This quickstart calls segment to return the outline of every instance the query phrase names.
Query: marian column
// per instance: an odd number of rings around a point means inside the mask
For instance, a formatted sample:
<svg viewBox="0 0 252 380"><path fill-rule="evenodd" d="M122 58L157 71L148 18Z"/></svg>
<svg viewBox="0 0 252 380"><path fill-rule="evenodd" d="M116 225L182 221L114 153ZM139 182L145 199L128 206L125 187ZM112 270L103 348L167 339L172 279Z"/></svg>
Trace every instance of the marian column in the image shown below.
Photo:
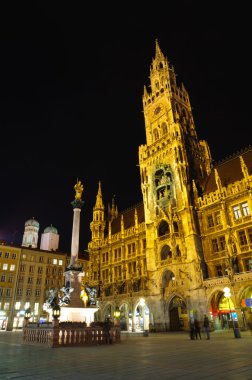
<svg viewBox="0 0 252 380"><path fill-rule="evenodd" d="M64 294L60 301L60 305L73 308L84 307L83 302L80 296L82 291L82 287L83 269L81 265L78 265L79 242L80 220L80 216L81 208L84 203L82 200L83 185L77 178L77 182L74 187L75 191L75 199L70 203L73 207L73 223L72 232L71 251L71 255L70 262L64 274L65 278L65 285L63 289Z"/></svg>
<svg viewBox="0 0 252 380"><path fill-rule="evenodd" d="M72 239L71 246L71 258L69 268L73 268L77 266L78 255L79 249L79 239L80 221L80 217L81 207L82 207L84 203L81 198L82 198L83 186L80 181L77 180L77 182L74 187L75 189L75 200L71 203L73 207L74 216L73 217Z"/></svg>

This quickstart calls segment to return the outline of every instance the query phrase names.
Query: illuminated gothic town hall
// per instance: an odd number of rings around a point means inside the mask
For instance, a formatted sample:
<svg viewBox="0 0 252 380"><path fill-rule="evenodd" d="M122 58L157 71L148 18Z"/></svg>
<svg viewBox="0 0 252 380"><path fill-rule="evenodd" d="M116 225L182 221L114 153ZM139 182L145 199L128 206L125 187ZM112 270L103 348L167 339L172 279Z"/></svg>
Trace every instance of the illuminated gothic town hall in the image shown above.
<svg viewBox="0 0 252 380"><path fill-rule="evenodd" d="M99 183L93 209L93 218L90 224L91 238L87 248L88 256L79 255L79 262L84 268L83 284L96 288L99 308L95 316L98 322L114 317L117 310L120 321L121 331L139 332L149 330L150 332L188 330L190 319L196 317L203 322L204 313L208 315L213 329L227 329L236 326L243 330L252 328L252 224L251 220L252 200L252 150L250 146L214 165L207 141L198 140L188 93L184 86L176 84L176 74L156 40L155 55L150 67L150 83L144 88L142 97L146 142L139 147L139 165L141 182L142 202L122 212L118 208L114 198L111 204L105 207L102 196L102 184ZM34 236L34 248L30 244L19 247L0 245L1 278L0 287L1 302L0 328L17 327L23 311L29 304L35 320L44 317L43 305L49 288L64 286L63 272L69 263L69 256L47 246L46 233L57 235L57 229L49 228L43 235L43 247L37 250L36 231ZM32 230L39 228L35 220Z"/></svg>

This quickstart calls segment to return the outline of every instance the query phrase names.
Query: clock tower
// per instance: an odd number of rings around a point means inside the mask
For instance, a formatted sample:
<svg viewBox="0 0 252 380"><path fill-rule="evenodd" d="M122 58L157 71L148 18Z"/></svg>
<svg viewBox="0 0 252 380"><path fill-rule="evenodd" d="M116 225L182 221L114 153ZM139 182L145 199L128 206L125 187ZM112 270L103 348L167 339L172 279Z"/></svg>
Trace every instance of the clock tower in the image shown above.
<svg viewBox="0 0 252 380"><path fill-rule="evenodd" d="M182 296L187 298L186 288L196 289L202 281L200 267L205 270L197 220L195 216L195 209L194 196L199 196L204 185L204 179L211 169L211 157L207 142L198 140L195 128L189 96L183 84L177 85L174 69L163 54L156 40L155 57L152 61L150 69L150 93L145 86L142 100L146 134L146 144L139 147L139 161L146 227L146 257L148 274L153 280L156 285L155 293L161 291L163 296L171 278L173 281L173 285L178 287Z"/></svg>

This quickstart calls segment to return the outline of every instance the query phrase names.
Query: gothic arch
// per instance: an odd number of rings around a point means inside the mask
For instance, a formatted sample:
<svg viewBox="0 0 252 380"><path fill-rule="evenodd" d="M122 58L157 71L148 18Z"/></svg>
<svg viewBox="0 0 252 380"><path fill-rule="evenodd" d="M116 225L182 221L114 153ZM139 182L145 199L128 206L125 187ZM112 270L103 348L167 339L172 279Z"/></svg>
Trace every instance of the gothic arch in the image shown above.
<svg viewBox="0 0 252 380"><path fill-rule="evenodd" d="M160 254L160 259L161 261L165 260L169 258L171 259L172 257L172 253L171 249L169 245L165 244L162 248Z"/></svg>
<svg viewBox="0 0 252 380"><path fill-rule="evenodd" d="M171 270L167 269L162 273L161 284L161 288L163 288L163 289L167 287L168 287L169 284L175 276L173 272Z"/></svg>
<svg viewBox="0 0 252 380"><path fill-rule="evenodd" d="M160 224L159 222L158 231L158 237L164 236L169 234L170 232L170 230L168 222L164 220L161 220Z"/></svg>

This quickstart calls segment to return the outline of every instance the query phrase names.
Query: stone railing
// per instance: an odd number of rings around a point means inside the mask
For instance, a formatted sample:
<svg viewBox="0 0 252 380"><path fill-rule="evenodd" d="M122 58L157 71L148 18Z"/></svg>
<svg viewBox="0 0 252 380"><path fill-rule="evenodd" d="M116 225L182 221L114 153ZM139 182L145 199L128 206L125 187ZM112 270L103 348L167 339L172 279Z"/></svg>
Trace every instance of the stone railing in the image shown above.
<svg viewBox="0 0 252 380"><path fill-rule="evenodd" d="M87 346L120 343L121 340L120 335L120 327L116 326L112 326L109 331L109 332L102 327L75 327L76 325L69 323L60 325L59 321L57 319L51 323L45 324L45 326L36 324L28 323L23 329L23 344L42 345L53 348L71 346Z"/></svg>
<svg viewBox="0 0 252 380"><path fill-rule="evenodd" d="M211 287L220 285L221 286L230 284L230 280L233 284L240 283L246 281L252 281L252 271L248 272L234 273L232 280L227 276L217 277L206 279L203 282L205 287L207 288L211 288Z"/></svg>

